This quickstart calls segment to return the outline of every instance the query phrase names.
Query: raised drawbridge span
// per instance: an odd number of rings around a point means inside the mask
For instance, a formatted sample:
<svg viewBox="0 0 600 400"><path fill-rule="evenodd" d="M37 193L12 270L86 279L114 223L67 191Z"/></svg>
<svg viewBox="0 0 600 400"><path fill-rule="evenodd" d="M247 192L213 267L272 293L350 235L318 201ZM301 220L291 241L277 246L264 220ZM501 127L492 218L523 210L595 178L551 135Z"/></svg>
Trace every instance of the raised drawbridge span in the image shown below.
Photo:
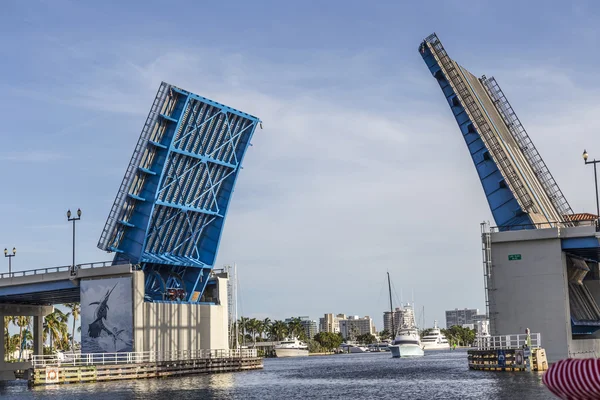
<svg viewBox="0 0 600 400"><path fill-rule="evenodd" d="M598 268L600 249L598 238L593 228L581 235L561 235L561 229L576 227L583 222L598 224L597 216L586 214L575 214L494 77L476 77L466 69L450 58L437 35L433 33L420 43L419 51L429 70L438 83L456 120L476 169L496 225L495 230L500 232L551 228L556 230L565 259L572 330L574 334L591 334L600 328L600 308L589 289L599 277ZM492 272L492 241L489 233L483 233L483 246L486 295L497 289ZM489 314L490 304L486 296L486 305ZM491 318L492 328L495 321Z"/></svg>
<svg viewBox="0 0 600 400"><path fill-rule="evenodd" d="M495 79L485 77L477 78L467 70L450 58L436 34L432 34L421 43L419 50L430 71L440 86L458 124L475 166L494 219L500 230L529 229L540 227L552 227L559 223L569 225L569 216L573 212L566 199L499 86Z"/></svg>
<svg viewBox="0 0 600 400"><path fill-rule="evenodd" d="M258 118L163 82L159 88L117 195L98 244L100 249L115 253L114 264L130 263L144 270L146 282L146 300L153 301L205 302L209 300L203 298L214 265L225 220L235 184L246 152L256 127L261 122Z"/></svg>

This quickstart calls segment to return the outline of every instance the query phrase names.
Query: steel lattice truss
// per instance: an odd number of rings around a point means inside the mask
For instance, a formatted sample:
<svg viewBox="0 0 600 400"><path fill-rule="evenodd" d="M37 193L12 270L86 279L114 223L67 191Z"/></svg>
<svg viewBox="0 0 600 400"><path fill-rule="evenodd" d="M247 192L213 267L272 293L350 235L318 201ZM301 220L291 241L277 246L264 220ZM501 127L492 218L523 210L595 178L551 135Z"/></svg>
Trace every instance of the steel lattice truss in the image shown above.
<svg viewBox="0 0 600 400"><path fill-rule="evenodd" d="M243 158L259 119L255 117L162 82L120 188L98 245L102 249L116 253L115 262L125 261L141 265L146 272L146 295L153 300L163 300L169 290L177 289L178 300L193 301L200 300L215 261L226 213Z"/></svg>
<svg viewBox="0 0 600 400"><path fill-rule="evenodd" d="M495 220L500 229L528 229L554 226L558 224L569 225L565 217L573 212L567 201L494 78L477 78L449 57L436 34L432 34L421 43L419 50L431 73L437 80L460 128L474 163Z"/></svg>

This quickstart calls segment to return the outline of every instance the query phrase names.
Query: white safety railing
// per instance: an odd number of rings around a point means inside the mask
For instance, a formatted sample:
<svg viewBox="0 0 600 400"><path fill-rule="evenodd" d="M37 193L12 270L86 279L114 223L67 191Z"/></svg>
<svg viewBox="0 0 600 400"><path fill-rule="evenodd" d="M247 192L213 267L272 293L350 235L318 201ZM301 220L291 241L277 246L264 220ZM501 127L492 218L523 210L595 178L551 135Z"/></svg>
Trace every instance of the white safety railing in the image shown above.
<svg viewBox="0 0 600 400"><path fill-rule="evenodd" d="M76 366L97 365L151 363L170 361L179 361L218 358L248 358L257 357L257 349L207 349L206 350L161 352L129 352L107 353L89 353L85 354L75 353L68 353L57 355L36 355L32 356L32 364L34 368L38 368L48 366Z"/></svg>
<svg viewBox="0 0 600 400"><path fill-rule="evenodd" d="M528 342L528 335L524 334L503 335L483 337L476 337L475 341L473 345L477 350L489 350L512 349L519 349L524 347L529 344L531 348L541 348L541 333L530 333L530 345Z"/></svg>

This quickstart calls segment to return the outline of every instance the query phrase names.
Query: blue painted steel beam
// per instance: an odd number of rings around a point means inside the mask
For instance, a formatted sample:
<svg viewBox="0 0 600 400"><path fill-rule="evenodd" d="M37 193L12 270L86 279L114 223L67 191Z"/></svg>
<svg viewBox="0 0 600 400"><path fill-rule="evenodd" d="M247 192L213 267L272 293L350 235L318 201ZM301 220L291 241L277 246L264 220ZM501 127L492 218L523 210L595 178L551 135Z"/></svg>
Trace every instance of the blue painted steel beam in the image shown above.
<svg viewBox="0 0 600 400"><path fill-rule="evenodd" d="M509 188L503 185L503 177L498 167L490 157L486 159L485 154L489 152L465 110L429 48L424 41L419 48L420 53L431 74L437 81L442 91L460 129L477 172L494 219L500 230L506 230L508 226L513 226L511 229L520 229L514 226L530 227L532 222L527 213L523 212L516 199Z"/></svg>
<svg viewBox="0 0 600 400"><path fill-rule="evenodd" d="M166 280L175 272L180 276L189 300L196 294L196 301L202 296L214 265L226 216L242 161L256 127L260 120L251 115L167 84L162 83L155 101L155 108L168 114L150 118L145 127L148 133L145 157L135 157L131 160L140 160L135 169L137 175L124 183L124 187L130 186L126 201L113 207L119 214L110 237L116 238L108 249L120 252L114 260L127 260L133 263L140 263L150 280L159 276ZM153 300L160 300L159 295L153 292Z"/></svg>
<svg viewBox="0 0 600 400"><path fill-rule="evenodd" d="M215 211L193 207L177 204L158 200L155 203L156 205L169 207L178 209L187 212L195 212L204 214L211 215L223 218L224 216Z"/></svg>
<svg viewBox="0 0 600 400"><path fill-rule="evenodd" d="M6 296L23 295L28 294L34 296L39 293L71 289L75 288L79 286L77 282L67 279L62 281L42 282L29 284L0 287L0 297Z"/></svg>
<svg viewBox="0 0 600 400"><path fill-rule="evenodd" d="M236 165L229 163L207 156L201 155L178 149L175 148L171 150L174 153L180 154L197 159L205 163L209 162L215 164L223 166L234 169L236 168Z"/></svg>

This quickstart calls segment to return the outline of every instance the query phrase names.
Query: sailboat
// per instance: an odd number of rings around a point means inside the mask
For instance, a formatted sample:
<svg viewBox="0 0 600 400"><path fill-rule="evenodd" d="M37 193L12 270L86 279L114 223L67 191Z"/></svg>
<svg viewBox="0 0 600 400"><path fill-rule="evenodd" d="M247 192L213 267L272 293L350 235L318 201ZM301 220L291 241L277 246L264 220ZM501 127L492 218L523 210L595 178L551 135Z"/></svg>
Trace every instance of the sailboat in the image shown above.
<svg viewBox="0 0 600 400"><path fill-rule="evenodd" d="M398 328L395 333L395 338L389 346L391 353L394 358L407 357L419 357L425 355L420 340L420 336L417 328L415 322L413 306L408 303L406 306L403 306L402 319L398 324ZM390 277L388 271L388 281L390 304L390 308L392 312L392 326L394 329L393 316L393 308L392 301Z"/></svg>

